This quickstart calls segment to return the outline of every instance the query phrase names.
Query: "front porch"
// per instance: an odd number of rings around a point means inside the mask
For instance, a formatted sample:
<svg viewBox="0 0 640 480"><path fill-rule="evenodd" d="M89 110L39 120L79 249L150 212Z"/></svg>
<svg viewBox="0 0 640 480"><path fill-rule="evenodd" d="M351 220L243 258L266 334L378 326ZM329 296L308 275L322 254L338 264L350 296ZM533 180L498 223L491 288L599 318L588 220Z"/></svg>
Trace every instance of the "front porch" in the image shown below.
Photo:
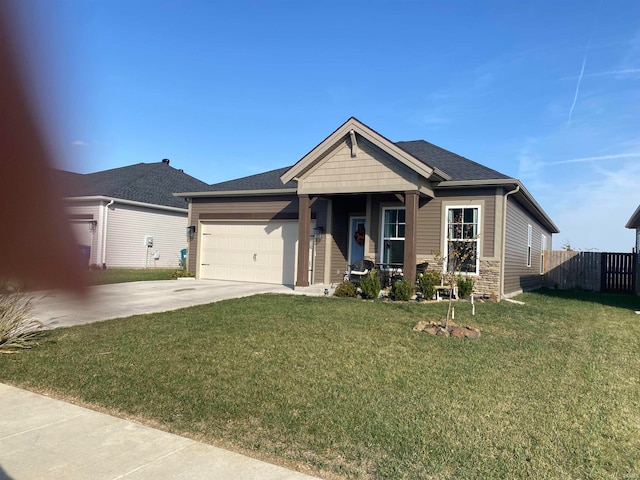
<svg viewBox="0 0 640 480"><path fill-rule="evenodd" d="M421 202L426 202L430 199L416 191L408 191L400 193L371 193L363 195L330 195L320 196L299 195L299 238L312 238L311 225L311 209L321 197L326 205L325 219L326 225L315 224L323 233L325 245L323 258L309 259L314 249L307 249L303 241L298 243L298 255L296 287L304 287L310 284L307 273L310 264L324 261L323 278L313 278L312 283L337 283L343 280L345 273L349 273L351 265L362 259L371 260L386 280L400 276L415 280L418 266L417 252L418 209Z"/></svg>

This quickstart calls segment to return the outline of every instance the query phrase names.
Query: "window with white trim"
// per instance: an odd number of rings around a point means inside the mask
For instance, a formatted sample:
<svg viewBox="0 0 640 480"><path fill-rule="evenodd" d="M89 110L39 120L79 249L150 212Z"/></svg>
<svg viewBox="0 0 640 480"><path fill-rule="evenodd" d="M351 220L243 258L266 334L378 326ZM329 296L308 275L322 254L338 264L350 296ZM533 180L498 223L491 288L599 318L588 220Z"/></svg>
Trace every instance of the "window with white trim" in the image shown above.
<svg viewBox="0 0 640 480"><path fill-rule="evenodd" d="M527 237L527 267L531 267L532 253L532 225L528 224Z"/></svg>
<svg viewBox="0 0 640 480"><path fill-rule="evenodd" d="M446 231L447 235L446 242L446 268L458 269L449 263L453 261L460 261L459 271L466 273L479 274L479 242L480 220L480 206L467 206L463 207L451 206L446 208Z"/></svg>
<svg viewBox="0 0 640 480"><path fill-rule="evenodd" d="M404 260L405 228L405 208L383 208L382 215L382 264L403 264Z"/></svg>
<svg viewBox="0 0 640 480"><path fill-rule="evenodd" d="M547 249L547 239L546 235L542 234L541 239L541 250L540 269L540 273L541 275L545 273L545 253Z"/></svg>

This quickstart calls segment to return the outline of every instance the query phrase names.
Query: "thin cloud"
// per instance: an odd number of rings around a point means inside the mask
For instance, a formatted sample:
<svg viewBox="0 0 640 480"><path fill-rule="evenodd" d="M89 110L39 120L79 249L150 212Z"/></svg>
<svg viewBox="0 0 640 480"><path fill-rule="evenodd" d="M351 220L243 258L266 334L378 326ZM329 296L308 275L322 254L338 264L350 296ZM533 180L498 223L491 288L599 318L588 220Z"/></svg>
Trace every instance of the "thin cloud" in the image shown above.
<svg viewBox="0 0 640 480"><path fill-rule="evenodd" d="M545 162L545 165L555 165L576 163L591 162L605 160L611 160L627 158L631 158L640 157L640 152L632 153L618 154L598 156L577 158L564 160L553 162Z"/></svg>
<svg viewBox="0 0 640 480"><path fill-rule="evenodd" d="M580 79L585 77L610 76L636 74L640 73L640 68L631 68L629 69L622 69L599 72L582 74L581 76L564 77L560 80L572 80L577 78Z"/></svg>
<svg viewBox="0 0 640 480"><path fill-rule="evenodd" d="M73 144L71 145L76 146L83 147L88 146L88 144L80 140L77 140L71 143Z"/></svg>

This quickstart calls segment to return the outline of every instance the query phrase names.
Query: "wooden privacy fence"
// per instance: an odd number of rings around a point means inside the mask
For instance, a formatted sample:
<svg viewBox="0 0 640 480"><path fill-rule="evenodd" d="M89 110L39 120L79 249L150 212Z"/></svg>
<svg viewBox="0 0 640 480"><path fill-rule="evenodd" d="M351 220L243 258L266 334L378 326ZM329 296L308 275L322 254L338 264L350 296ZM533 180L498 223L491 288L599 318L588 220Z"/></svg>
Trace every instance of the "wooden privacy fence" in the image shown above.
<svg viewBox="0 0 640 480"><path fill-rule="evenodd" d="M625 293L636 293L636 277L637 261L636 254L630 253L614 253L563 251L552 251L545 255L545 268L544 283L546 287L564 289L578 289L594 291Z"/></svg>

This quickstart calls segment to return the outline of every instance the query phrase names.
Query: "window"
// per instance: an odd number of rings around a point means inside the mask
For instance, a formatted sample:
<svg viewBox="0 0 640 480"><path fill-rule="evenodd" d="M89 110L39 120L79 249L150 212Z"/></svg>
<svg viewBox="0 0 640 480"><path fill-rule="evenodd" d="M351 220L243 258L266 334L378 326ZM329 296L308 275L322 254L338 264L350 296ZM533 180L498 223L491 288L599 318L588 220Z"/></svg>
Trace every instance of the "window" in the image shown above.
<svg viewBox="0 0 640 480"><path fill-rule="evenodd" d="M479 274L479 216L480 208L476 206L471 207L447 207L446 225L447 239L447 256L446 260L447 264L446 268L460 269L461 272ZM450 262L460 262L459 266Z"/></svg>
<svg viewBox="0 0 640 480"><path fill-rule="evenodd" d="M405 208L383 208L382 236L382 264L403 264L404 260L405 224Z"/></svg>
<svg viewBox="0 0 640 480"><path fill-rule="evenodd" d="M527 267L531 267L532 251L532 227L529 223L528 227L527 240Z"/></svg>
<svg viewBox="0 0 640 480"><path fill-rule="evenodd" d="M545 252L547 249L547 237L543 234L541 237L541 254L540 273L541 275L545 273Z"/></svg>

